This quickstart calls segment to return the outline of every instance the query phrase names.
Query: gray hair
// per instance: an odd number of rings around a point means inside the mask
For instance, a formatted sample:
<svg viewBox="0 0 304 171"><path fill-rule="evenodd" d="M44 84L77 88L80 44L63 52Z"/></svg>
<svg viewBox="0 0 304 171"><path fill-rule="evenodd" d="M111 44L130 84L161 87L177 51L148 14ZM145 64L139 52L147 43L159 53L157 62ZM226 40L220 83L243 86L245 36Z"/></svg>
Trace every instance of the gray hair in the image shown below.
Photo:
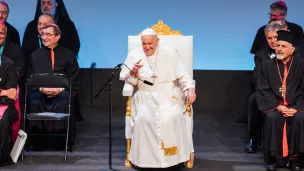
<svg viewBox="0 0 304 171"><path fill-rule="evenodd" d="M280 24L274 23L270 23L267 25L266 26L264 30L265 36L267 32L271 31L275 31L282 30L282 26Z"/></svg>
<svg viewBox="0 0 304 171"><path fill-rule="evenodd" d="M287 27L288 27L287 22L285 19L274 19L276 20L271 20L270 23L277 21L280 21L282 23L280 24L282 28Z"/></svg>
<svg viewBox="0 0 304 171"><path fill-rule="evenodd" d="M282 5L277 3L276 1L274 4L273 2L270 6L270 9L273 10L279 10L283 16L284 15L287 14L287 9L283 6Z"/></svg>

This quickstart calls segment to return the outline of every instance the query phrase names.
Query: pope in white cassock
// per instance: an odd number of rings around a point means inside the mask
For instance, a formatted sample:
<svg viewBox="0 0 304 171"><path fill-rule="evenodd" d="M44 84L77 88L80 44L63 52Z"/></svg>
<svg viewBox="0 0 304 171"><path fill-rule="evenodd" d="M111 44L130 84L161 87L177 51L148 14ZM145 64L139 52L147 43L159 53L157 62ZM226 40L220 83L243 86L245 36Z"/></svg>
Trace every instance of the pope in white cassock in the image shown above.
<svg viewBox="0 0 304 171"><path fill-rule="evenodd" d="M129 53L125 63L130 68L132 68L133 74L124 66L120 74L120 79L134 86L135 90L131 100L131 111L132 139L130 155L130 161L135 165L142 168L164 168L173 166L187 161L190 157L190 153L193 152L192 130L189 126L189 117L186 112L187 101L191 104L195 101L196 97L195 90L195 82L187 72L185 67L178 53L175 49L159 45L159 39L156 33L153 29L148 28L141 33L142 48L135 49ZM146 80L153 83L153 86L148 85L137 79L134 73L141 79Z"/></svg>

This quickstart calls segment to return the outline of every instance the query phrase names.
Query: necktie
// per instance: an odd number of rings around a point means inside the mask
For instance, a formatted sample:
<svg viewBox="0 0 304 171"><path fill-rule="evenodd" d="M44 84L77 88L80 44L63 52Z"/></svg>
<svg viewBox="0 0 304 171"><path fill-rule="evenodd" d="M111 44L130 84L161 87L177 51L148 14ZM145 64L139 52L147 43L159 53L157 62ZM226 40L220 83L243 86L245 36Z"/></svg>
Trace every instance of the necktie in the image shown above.
<svg viewBox="0 0 304 171"><path fill-rule="evenodd" d="M54 71L54 60L55 56L54 51L55 50L51 49L51 57L52 67L52 71Z"/></svg>
<svg viewBox="0 0 304 171"><path fill-rule="evenodd" d="M287 157L289 152L288 153L288 148L287 133L286 122L285 120L283 130L283 134L282 145L283 157ZM288 105L288 102L286 100L286 91L287 89L286 84L286 80L288 72L288 70L286 64L284 64L284 73L283 82L283 86L285 90L283 93L283 104L284 106Z"/></svg>

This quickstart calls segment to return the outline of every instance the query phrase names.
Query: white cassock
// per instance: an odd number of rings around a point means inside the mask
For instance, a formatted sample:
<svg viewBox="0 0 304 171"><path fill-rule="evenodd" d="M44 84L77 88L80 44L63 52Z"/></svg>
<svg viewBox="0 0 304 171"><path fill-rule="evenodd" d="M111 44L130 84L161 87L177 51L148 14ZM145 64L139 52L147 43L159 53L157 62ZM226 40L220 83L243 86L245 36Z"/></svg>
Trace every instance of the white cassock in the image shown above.
<svg viewBox="0 0 304 171"><path fill-rule="evenodd" d="M120 74L120 79L132 84L136 90L132 96L131 103L131 142L130 160L135 166L146 168L163 168L173 166L186 161L190 159L190 153L194 151L192 137L192 119L186 112L186 97L187 89L195 86L195 82L186 71L186 69L177 51L169 47L158 46L153 56L146 57L141 47L129 53L125 63L131 70L135 64L142 58L143 66L138 72L138 77L145 80L155 83L152 87L130 76L130 71L124 66ZM155 72L156 78L151 78Z"/></svg>

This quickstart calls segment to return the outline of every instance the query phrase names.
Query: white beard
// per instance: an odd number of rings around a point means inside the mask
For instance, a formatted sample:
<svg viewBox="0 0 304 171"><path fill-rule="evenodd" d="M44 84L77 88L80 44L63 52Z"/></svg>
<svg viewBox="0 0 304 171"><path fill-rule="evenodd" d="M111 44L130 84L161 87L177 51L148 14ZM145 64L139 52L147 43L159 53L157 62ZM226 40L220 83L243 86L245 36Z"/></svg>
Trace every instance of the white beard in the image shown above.
<svg viewBox="0 0 304 171"><path fill-rule="evenodd" d="M276 55L276 58L279 60L283 60L284 58L284 56L278 55Z"/></svg>

